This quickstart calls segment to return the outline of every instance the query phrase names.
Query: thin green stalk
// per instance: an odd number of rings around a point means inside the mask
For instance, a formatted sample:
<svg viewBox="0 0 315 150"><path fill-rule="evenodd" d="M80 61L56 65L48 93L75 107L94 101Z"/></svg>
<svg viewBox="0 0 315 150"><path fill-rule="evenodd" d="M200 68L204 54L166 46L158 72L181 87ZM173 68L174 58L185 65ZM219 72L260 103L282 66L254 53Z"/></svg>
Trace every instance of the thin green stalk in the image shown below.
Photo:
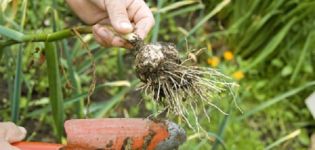
<svg viewBox="0 0 315 150"><path fill-rule="evenodd" d="M277 146L284 142L294 138L298 136L300 133L301 135L301 129L298 129L293 132L284 137L283 137L271 144L266 147L265 150L269 150L272 149Z"/></svg>
<svg viewBox="0 0 315 150"><path fill-rule="evenodd" d="M231 116L229 115L225 115L223 119L220 124L219 129L216 135L220 138L218 139L217 137L214 144L213 145L212 150L216 150L217 149L220 144L221 146L222 141L218 140L221 139L223 139L223 135L226 128L228 124L229 118L231 118ZM226 113L231 114L232 110L232 104L229 104L228 112Z"/></svg>
<svg viewBox="0 0 315 150"><path fill-rule="evenodd" d="M91 61L92 62L90 59L85 59L87 60L84 60L80 66L76 67L77 69L77 73L80 75L85 73L92 65ZM98 60L102 59L103 54L106 53L107 53L107 51L101 50L96 52L95 51L94 57L95 55L94 60L95 62L100 61Z"/></svg>
<svg viewBox="0 0 315 150"><path fill-rule="evenodd" d="M88 95L89 94L87 90L86 92L82 92L79 94L73 96L69 98L64 100L65 102L64 104L65 108L69 108L70 107L74 104L78 102L83 102L84 98L86 98ZM98 91L104 88L105 87L117 87L122 86L127 87L132 85L135 81L135 84L137 84L141 81L137 80L134 80L129 86L129 81L128 83L126 82L122 84L122 81L110 82L102 84L100 84L95 87L95 91ZM34 117L40 114L46 113L50 111L51 109L48 107L43 107L27 114L26 116L29 117ZM92 112L94 110L98 110L104 108L102 107L94 108L92 104L91 108ZM97 105L95 106L99 106L101 105ZM103 103L102 101L101 103Z"/></svg>
<svg viewBox="0 0 315 150"><path fill-rule="evenodd" d="M205 141L209 144L210 144L208 140L210 140L207 138L211 137L215 138L215 141L218 141L221 145L224 150L226 150L227 149L225 144L222 138L215 133L211 132L206 132L208 133L199 132L201 133L196 133L187 137L187 140L186 145L190 141L196 138L203 139L198 145L200 145L193 148L197 150L200 149L201 145L206 144L204 143L202 142ZM185 143L183 146L184 149L188 149L190 147L185 146Z"/></svg>
<svg viewBox="0 0 315 150"><path fill-rule="evenodd" d="M176 17L177 15L181 15L186 14L190 12L196 11L200 9L204 9L205 6L201 3L197 4L195 4L191 6L186 7L181 9L175 10L177 11L167 13L166 16L168 18Z"/></svg>
<svg viewBox="0 0 315 150"><path fill-rule="evenodd" d="M265 109L266 108L270 107L270 106L279 102L286 99L287 98L291 96L295 95L300 92L307 88L312 87L310 86L315 86L315 81L311 81L313 82L310 82L297 88L291 90L285 93L279 95L269 100L267 100L263 103L254 108L247 112L246 112L241 116L236 119L238 120L242 120L260 111Z"/></svg>
<svg viewBox="0 0 315 150"><path fill-rule="evenodd" d="M97 118L101 118L105 116L105 114L115 107L119 102L121 102L125 96L130 90L134 89L137 84L139 83L138 80L134 80L130 85L130 87L122 88L121 89L118 93L109 100L104 102L98 103L93 106L91 106L91 113L93 113L93 117Z"/></svg>
<svg viewBox="0 0 315 150"><path fill-rule="evenodd" d="M170 5L164 7L157 10L156 12L159 13L167 13L173 10L177 10L179 9L180 11L181 7L183 7L189 5L191 5L195 3L198 3L198 1L193 1L187 0L189 1L179 1L174 3L170 3ZM155 13L154 11L153 13Z"/></svg>
<svg viewBox="0 0 315 150"><path fill-rule="evenodd" d="M193 27L186 36L179 41L179 45L182 45L183 41L184 43L185 38L189 37L190 36L194 33L205 23L216 14L219 12L228 5L231 1L232 0L224 0L216 6L212 11L203 18L202 19L198 24Z"/></svg>
<svg viewBox="0 0 315 150"><path fill-rule="evenodd" d="M6 46L8 46L19 43L32 42L50 42L54 41L59 40L70 37L75 36L73 30L75 30L81 34L87 34L92 32L91 27L87 26L83 26L75 27L51 33L41 33L27 34L23 34L14 30L10 29L0 25L0 34L10 38L10 40L1 40L0 43L0 48L2 48ZM17 36L7 36L12 34L11 33L18 36L18 38L15 37Z"/></svg>
<svg viewBox="0 0 315 150"><path fill-rule="evenodd" d="M240 52L241 49L243 54L245 50L242 48L245 47L247 45L251 44L253 41L253 37L254 35L256 39L259 32L263 32L261 30L262 27L266 27L266 23L276 15L277 15L282 12L275 10L274 10L263 17L259 20L252 23L252 25L250 25L244 34L245 35L253 35L251 36L244 36L241 41L240 41L238 45L237 52ZM252 53L252 51L251 51L247 53ZM265 33L264 31L263 33Z"/></svg>
<svg viewBox="0 0 315 150"><path fill-rule="evenodd" d="M0 26L0 35L2 35L11 39L15 41L20 41L18 42L22 41L22 36L23 38L24 34L15 30L5 27L1 25Z"/></svg>
<svg viewBox="0 0 315 150"><path fill-rule="evenodd" d="M72 86L73 94L75 95L79 95L77 94L81 93L81 87L80 82L77 80L76 75L77 77L77 72L75 68L72 63L72 58L70 52L70 51L67 47L66 41L62 41L63 47L62 45L66 59L67 64L69 72L69 79ZM77 109L76 110L77 116L80 118L82 118L84 114L83 110L84 106L84 101L82 100L83 101L79 100L81 101L76 102L76 105L75 103Z"/></svg>
<svg viewBox="0 0 315 150"><path fill-rule="evenodd" d="M22 44L19 48L16 65L15 77L14 80L13 95L11 105L11 120L16 123L18 123L17 122L19 118L19 107L20 101L22 80L21 81L22 75L22 59L23 49Z"/></svg>
<svg viewBox="0 0 315 150"><path fill-rule="evenodd" d="M60 78L58 61L58 57L56 49L54 44L46 41L45 46L45 50L47 66L48 77L49 85L49 97L52 109L53 119L54 117L55 124L57 131L58 142L59 140L60 142L63 135L63 129L64 115L62 87Z"/></svg>
<svg viewBox="0 0 315 150"><path fill-rule="evenodd" d="M76 27L59 31L51 33L45 34L47 33L31 34L30 34L23 36L22 41L25 42L49 42L59 40L70 37L75 36L73 30L78 30L76 31L82 34L91 33L91 27L86 27L82 26L80 27Z"/></svg>
<svg viewBox="0 0 315 150"><path fill-rule="evenodd" d="M266 46L261 52L258 56L258 57L253 60L248 67L247 67L243 70L247 71L256 66L260 63L264 61L278 46L288 33L293 25L296 23L297 19L295 18L294 18L288 22L286 26L285 26L272 38L271 42L269 42Z"/></svg>
<svg viewBox="0 0 315 150"><path fill-rule="evenodd" d="M77 67L77 73L80 75L86 72L92 65L91 61L92 60L88 59L84 61L83 61L81 65ZM107 51L103 50L102 51L98 51L94 54L95 58L94 56L94 61L96 62L101 59L104 53L107 53Z"/></svg>
<svg viewBox="0 0 315 150"><path fill-rule="evenodd" d="M314 49L314 43L315 31L312 32L308 35L308 36L303 49L300 55L296 66L292 76L291 75L290 83L293 83L295 80L301 68L304 61L305 61L306 53L309 50L311 50L312 45Z"/></svg>
<svg viewBox="0 0 315 150"><path fill-rule="evenodd" d="M4 63L6 71L7 70L8 70L7 73L11 76L13 77L9 77L7 81L6 80L8 87L8 96L11 101L13 98L14 81L13 75L14 77L15 72L10 70L12 68L12 64L10 63ZM9 61L9 59L7 59L13 57L12 54L13 50L12 52L11 50L14 47L10 47L7 49L11 49L3 52L5 53L3 54L7 57L4 57L4 61L10 62Z"/></svg>
<svg viewBox="0 0 315 150"><path fill-rule="evenodd" d="M152 33L152 38L151 42L157 42L158 38L158 36L160 25L161 17L160 13L160 9L162 8L164 0L159 0L158 3L158 11L155 15L155 22L156 22L152 32L153 34Z"/></svg>
<svg viewBox="0 0 315 150"><path fill-rule="evenodd" d="M18 123L17 122L19 118L19 110L21 94L22 78L22 62L23 48L22 43L19 48L17 59L15 75L14 83L13 94L11 105L11 120L16 123ZM20 25L21 27L21 31L23 31L25 23L26 17L26 12L27 8L28 0L23 0L22 5L23 10ZM6 36L18 36L12 38L20 38L19 32L15 31L13 32L1 29L5 33L7 33ZM14 34L12 35L9 34Z"/></svg>
<svg viewBox="0 0 315 150"><path fill-rule="evenodd" d="M126 74L126 68L124 64L125 64L124 62L123 53L123 49L119 48L118 51L117 66L119 79L121 79L125 78Z"/></svg>
<svg viewBox="0 0 315 150"><path fill-rule="evenodd" d="M73 66L72 62L72 58L69 51L70 51L67 46L67 44L65 40L56 42L57 47L60 51L59 52L65 54L67 65L69 72L69 80L72 87L73 94L76 95L80 93L81 88L79 83L76 78L76 72L74 67ZM59 25L60 20L58 15L58 11L56 9L57 5L55 0L53 2L53 8L51 9L51 13L54 17L52 18L53 22L53 31L56 32L56 31L61 29L60 24ZM75 103L76 110L76 114L78 118L82 118L84 114L83 108L84 110L84 105L83 101L79 101ZM64 82L68 82L68 80L67 75L64 74L65 79L66 81Z"/></svg>
<svg viewBox="0 0 315 150"><path fill-rule="evenodd" d="M22 76L23 82L26 86L27 88L27 92L26 97L27 101L26 102L25 107L21 113L21 115L26 116L26 114L27 114L30 107L29 106L30 102L31 102L30 100L32 99L34 86L32 83L30 83L28 79L27 80L25 76Z"/></svg>

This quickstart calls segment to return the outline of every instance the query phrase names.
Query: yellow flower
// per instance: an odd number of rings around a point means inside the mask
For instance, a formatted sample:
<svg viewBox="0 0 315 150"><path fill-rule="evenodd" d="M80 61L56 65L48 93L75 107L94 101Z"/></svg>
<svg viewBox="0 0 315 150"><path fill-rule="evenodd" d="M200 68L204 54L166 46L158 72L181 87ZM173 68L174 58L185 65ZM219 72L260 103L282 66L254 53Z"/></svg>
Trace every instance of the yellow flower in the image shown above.
<svg viewBox="0 0 315 150"><path fill-rule="evenodd" d="M234 56L232 52L230 51L225 51L223 55L225 60L230 61L232 60Z"/></svg>
<svg viewBox="0 0 315 150"><path fill-rule="evenodd" d="M234 79L239 80L243 79L245 76L243 71L237 71L232 74L232 75Z"/></svg>
<svg viewBox="0 0 315 150"><path fill-rule="evenodd" d="M214 68L217 67L220 62L220 58L215 56L214 56L210 58L209 57L207 61L210 66Z"/></svg>

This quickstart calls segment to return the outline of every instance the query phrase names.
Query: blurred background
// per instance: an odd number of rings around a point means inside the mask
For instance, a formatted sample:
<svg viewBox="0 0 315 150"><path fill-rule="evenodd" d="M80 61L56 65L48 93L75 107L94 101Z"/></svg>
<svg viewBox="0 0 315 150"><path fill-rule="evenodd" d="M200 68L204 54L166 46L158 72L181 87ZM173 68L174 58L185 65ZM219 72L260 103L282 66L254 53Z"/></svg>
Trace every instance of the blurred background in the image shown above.
<svg viewBox="0 0 315 150"><path fill-rule="evenodd" d="M212 121L207 121L202 111L198 114L200 122L207 133L199 133L192 130L178 118L174 117L170 118L184 127L187 132L187 142L179 148L184 150L235 149L271 149L290 150L315 148L315 121L305 104L305 99L315 90L315 1L311 0L166 0L146 0L155 16L156 24L145 42L165 41L175 43L183 56L190 50L205 48L204 52L197 59L198 65L215 68L234 79L239 85L236 99L238 106L242 108L243 114L236 106L229 95L223 95L221 99L213 102L230 115L225 115L212 108L207 109ZM143 94L136 90L139 83L134 73L133 58L129 50L118 48L102 48L95 41L91 34L59 40L46 48L52 50L57 49L58 54L57 61L46 56L44 42L31 42L15 45L0 48L0 121L13 121L22 126L26 127L28 131L27 140L34 141L52 142L65 141L62 137L63 131L62 126L63 120L73 118L83 118L88 105L90 118L116 117L147 117L158 110L157 106ZM80 21L71 11L64 0L41 1L21 0L0 0L0 25L25 33L34 34L47 33L77 26L82 25ZM88 92L93 80L97 81L94 93ZM0 45L4 43L7 38L0 36ZM95 77L93 77L93 62L95 62ZM90 104L86 99L91 93ZM90 49L93 57L88 56ZM86 43L89 50L81 43ZM56 78L56 73L61 75Z"/></svg>

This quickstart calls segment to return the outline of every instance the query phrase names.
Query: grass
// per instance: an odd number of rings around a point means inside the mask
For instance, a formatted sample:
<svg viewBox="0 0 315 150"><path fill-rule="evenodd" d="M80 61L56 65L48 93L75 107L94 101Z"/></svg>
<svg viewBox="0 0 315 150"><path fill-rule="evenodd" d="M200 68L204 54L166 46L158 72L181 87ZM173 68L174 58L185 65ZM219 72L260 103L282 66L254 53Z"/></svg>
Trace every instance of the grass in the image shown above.
<svg viewBox="0 0 315 150"><path fill-rule="evenodd" d="M276 0L259 0L255 1L247 0L218 0L204 1L190 0L152 1L148 2L154 13L157 23L146 40L172 42L177 44L183 57L188 50L208 47L198 58L198 65L209 66L207 60L214 57L219 60L214 67L218 70L232 77L235 71L243 75L234 79L240 84L237 100L244 113L240 112L231 100L231 96L225 95L219 99L214 99L213 103L230 114L224 115L212 108L207 108L206 112L210 115L210 124L206 118L203 111L197 111L200 123L209 134L208 138L191 130L180 118L173 116L169 117L187 130L188 140L180 149L288 149L308 149L310 136L314 132L315 124L313 119L304 104L304 100L314 89L315 56L314 45L314 10L315 2L311 0ZM96 88L91 98L90 112L92 118L101 117L146 117L155 112L159 109L146 97L135 90L138 84L132 68L132 60L128 50L115 48L105 49L96 44L92 36L84 34L90 32L90 28L82 28L80 21L73 15L63 0L45 1L12 0L11 2L1 0L0 27L0 121L14 121L28 129L28 140L56 142L62 138L62 124L64 119L84 117L83 112L90 85L93 80L90 69L93 61L87 57L88 53L79 38L74 37L71 27L75 27L81 34L83 40L87 43L96 63ZM230 60L226 60L223 55L226 51L232 52L234 57Z"/></svg>
<svg viewBox="0 0 315 150"><path fill-rule="evenodd" d="M275 97L270 99L271 100L267 100L261 104L256 106L257 107L253 108L249 111L248 111L242 115L238 118L236 119L242 120L258 112L263 110L264 109L269 107L283 100L289 100L285 98L287 98L291 96L295 95L304 90L307 88L311 87L315 85L315 82L313 81L306 84L291 90L285 93L283 93Z"/></svg>
<svg viewBox="0 0 315 150"><path fill-rule="evenodd" d="M269 145L265 148L265 150L269 150L276 147L277 146L286 141L296 137L297 136L301 133L301 130L299 129L297 130L296 130L286 136L279 139L273 143Z"/></svg>
<svg viewBox="0 0 315 150"><path fill-rule="evenodd" d="M224 0L220 3L211 11L198 22L199 23L195 25L188 33L185 37L185 38L183 38L179 41L179 45L182 45L184 40L186 38L190 36L194 33L201 27L211 18L216 14L219 12L231 2L230 0Z"/></svg>

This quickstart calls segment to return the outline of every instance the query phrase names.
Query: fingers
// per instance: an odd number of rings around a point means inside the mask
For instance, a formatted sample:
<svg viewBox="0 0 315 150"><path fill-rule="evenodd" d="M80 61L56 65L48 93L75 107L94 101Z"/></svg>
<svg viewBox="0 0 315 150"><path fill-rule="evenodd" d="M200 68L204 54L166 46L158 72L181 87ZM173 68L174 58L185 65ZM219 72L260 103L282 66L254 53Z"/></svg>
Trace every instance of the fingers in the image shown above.
<svg viewBox="0 0 315 150"><path fill-rule="evenodd" d="M96 4L91 2L88 0L66 0L68 4L71 8L77 15L81 20L88 24L94 24L103 19L108 17L106 11L97 6ZM99 1L101 0L97 0Z"/></svg>
<svg viewBox="0 0 315 150"><path fill-rule="evenodd" d="M93 33L96 40L100 44L105 47L116 46L121 47L125 47L129 48L132 47L130 44L118 36L115 35L112 31L101 25L102 24L106 24L110 23L114 29L119 34L126 34L131 32L135 32L137 34L143 39L144 39L152 28L154 24L154 18L149 8L143 0L91 0L94 4L107 11L108 13L109 19L104 19L97 24L93 26ZM136 24L133 26L131 23L131 21ZM135 30L133 29L135 26Z"/></svg>
<svg viewBox="0 0 315 150"><path fill-rule="evenodd" d="M128 11L129 17L133 19L136 25L135 26L135 30L134 32L139 35L142 39L145 38L154 25L155 21L151 11L148 6L147 6L143 0L133 0L128 7Z"/></svg>
<svg viewBox="0 0 315 150"><path fill-rule="evenodd" d="M122 34L126 34L132 32L133 30L133 26L132 26L128 16L126 5L123 3L126 1L122 0L104 0L105 5L108 13L109 18L114 29L118 32Z"/></svg>
<svg viewBox="0 0 315 150"><path fill-rule="evenodd" d="M26 129L23 127L18 126L11 122L2 122L4 123L0 123L0 149L3 150L19 150L19 149L15 147L10 145L10 143L12 143L20 141L24 139L26 135Z"/></svg>
<svg viewBox="0 0 315 150"><path fill-rule="evenodd" d="M154 19L149 18L145 18L136 23L135 29L136 27L135 33L141 37L143 40L146 37L154 25Z"/></svg>
<svg viewBox="0 0 315 150"><path fill-rule="evenodd" d="M0 141L0 150L21 150L16 147L12 146L6 141Z"/></svg>
<svg viewBox="0 0 315 150"><path fill-rule="evenodd" d="M18 126L11 122L3 122L5 123L0 123L0 137L1 139L10 143L11 143L23 140L24 139L26 135L26 131L25 128Z"/></svg>
<svg viewBox="0 0 315 150"><path fill-rule="evenodd" d="M24 139L26 135L26 130L22 127L15 126L15 128L12 127L12 128L7 131L7 135L6 138L9 143L12 143L20 141Z"/></svg>
<svg viewBox="0 0 315 150"><path fill-rule="evenodd" d="M95 39L98 43L104 47L109 47L113 46L120 47L130 48L130 44L129 46L126 41L118 36L117 36L110 30L106 28L106 27L99 24L97 24L93 26L93 32Z"/></svg>

